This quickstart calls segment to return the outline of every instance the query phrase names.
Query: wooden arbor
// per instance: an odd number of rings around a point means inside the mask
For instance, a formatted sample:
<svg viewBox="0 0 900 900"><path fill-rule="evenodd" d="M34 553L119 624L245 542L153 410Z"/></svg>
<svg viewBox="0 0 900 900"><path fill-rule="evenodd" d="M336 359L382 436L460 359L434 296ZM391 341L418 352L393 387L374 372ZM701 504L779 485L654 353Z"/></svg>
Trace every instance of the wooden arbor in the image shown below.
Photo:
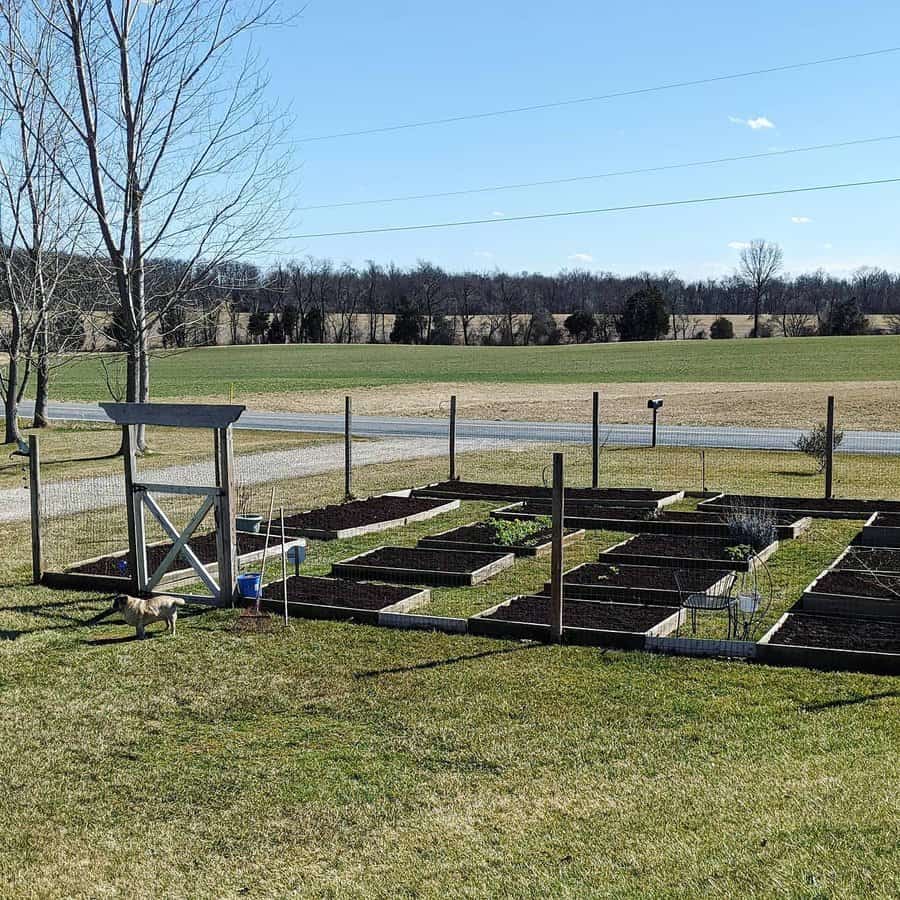
<svg viewBox="0 0 900 900"><path fill-rule="evenodd" d="M245 410L245 406L221 405L142 403L102 403L101 406L112 420L123 428L125 480L129 549L129 566L133 592L140 594L152 594L179 555L184 558L210 592L216 605L233 605L237 576L233 444L232 427ZM181 428L208 428L214 431L215 463L215 484L208 486L150 483L139 481L136 463L136 431L139 424ZM189 547L189 540L211 509L215 518L218 583ZM180 533L154 499L154 495L194 495L201 499L199 507ZM145 509L149 511L172 541L172 546L154 572L148 571L145 525ZM209 602L207 598L192 597L193 600Z"/></svg>

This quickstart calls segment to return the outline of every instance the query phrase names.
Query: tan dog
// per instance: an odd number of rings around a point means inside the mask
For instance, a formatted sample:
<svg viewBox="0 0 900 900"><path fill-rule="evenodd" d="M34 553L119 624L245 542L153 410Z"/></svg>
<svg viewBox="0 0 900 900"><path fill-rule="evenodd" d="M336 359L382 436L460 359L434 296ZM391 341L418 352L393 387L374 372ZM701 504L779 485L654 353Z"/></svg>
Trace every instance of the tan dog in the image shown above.
<svg viewBox="0 0 900 900"><path fill-rule="evenodd" d="M157 621L165 621L167 630L175 636L178 613L178 608L185 605L185 601L180 598L164 595L145 598L138 598L126 595L119 595L114 599L113 609L122 613L126 623L135 627L137 639L142 639L146 637L145 630L147 625Z"/></svg>

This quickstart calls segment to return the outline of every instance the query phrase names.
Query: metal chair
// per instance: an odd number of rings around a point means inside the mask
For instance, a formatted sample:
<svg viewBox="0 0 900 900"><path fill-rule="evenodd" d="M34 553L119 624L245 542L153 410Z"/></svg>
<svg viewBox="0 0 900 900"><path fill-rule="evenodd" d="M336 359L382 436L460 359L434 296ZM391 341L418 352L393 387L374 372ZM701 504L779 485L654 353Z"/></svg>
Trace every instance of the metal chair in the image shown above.
<svg viewBox="0 0 900 900"><path fill-rule="evenodd" d="M702 590L698 590L693 586L702 570L693 569L675 570L675 579L681 608L690 613L691 633L696 635L698 614L703 613L718 613L725 612L727 617L727 639L731 639L737 629L736 607L737 599L732 595L737 576L731 571L714 584ZM676 637L680 635L681 617L676 630Z"/></svg>

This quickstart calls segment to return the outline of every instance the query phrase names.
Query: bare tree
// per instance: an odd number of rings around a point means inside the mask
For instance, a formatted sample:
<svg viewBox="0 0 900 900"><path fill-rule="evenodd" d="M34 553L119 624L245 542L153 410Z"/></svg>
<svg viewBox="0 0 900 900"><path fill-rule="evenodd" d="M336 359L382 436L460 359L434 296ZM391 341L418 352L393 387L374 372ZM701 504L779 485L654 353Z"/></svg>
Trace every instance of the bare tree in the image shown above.
<svg viewBox="0 0 900 900"><path fill-rule="evenodd" d="M60 63L44 79L48 95L66 121L68 139L53 157L65 185L91 212L126 331L127 400L146 402L150 397L149 334L153 319L201 284L222 260L259 251L282 218L278 199L285 171L285 158L277 154L283 118L271 111L264 75L249 43L252 32L275 21L276 0L172 0L162 3L133 0L29 0L29 13L53 28ZM165 296L154 297L151 311L146 290L147 266L155 258L172 256L181 253L178 277ZM27 40L19 40L19 50L28 61L34 56ZM15 0L0 0L5 8Z"/></svg>
<svg viewBox="0 0 900 900"><path fill-rule="evenodd" d="M769 293L773 281L781 270L783 263L783 254L779 245L758 238L740 252L739 276L751 291L753 306L753 337L759 337L759 322L762 306Z"/></svg>
<svg viewBox="0 0 900 900"><path fill-rule="evenodd" d="M8 324L0 338L10 360L5 378L0 372L0 393L4 398L5 442L21 440L17 422L18 406L32 374L35 382L34 428L50 424L47 412L51 372L72 349L80 349L84 335L79 309L67 305L64 279L74 257L84 216L65 200L60 176L51 158L62 146L61 119L45 87L54 63L52 34L47 24L38 19L23 26L19 7L0 3L0 237L0 309L7 309ZM21 40L27 40L31 52L27 61L18 50Z"/></svg>

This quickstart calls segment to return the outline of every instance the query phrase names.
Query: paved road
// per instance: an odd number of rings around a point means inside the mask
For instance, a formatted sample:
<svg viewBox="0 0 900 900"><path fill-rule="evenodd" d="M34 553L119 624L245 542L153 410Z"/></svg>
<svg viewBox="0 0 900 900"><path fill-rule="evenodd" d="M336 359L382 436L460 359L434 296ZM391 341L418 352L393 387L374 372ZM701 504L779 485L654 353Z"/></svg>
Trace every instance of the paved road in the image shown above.
<svg viewBox="0 0 900 900"><path fill-rule="evenodd" d="M802 431L798 429L775 428L703 427L660 425L658 445L704 448L791 450ZM515 422L509 421L459 420L457 426L457 440L498 440L515 443L591 443L590 423ZM359 437L377 437L446 438L448 433L447 420L421 417L354 416L354 434ZM343 416L325 414L275 413L247 410L235 427L246 429L336 434L343 432ZM900 432L847 431L839 451L851 453L875 452L900 456ZM647 446L650 441L650 425L602 425L601 441L609 445L626 446ZM50 417L57 420L98 422L109 421L97 404L73 403L55 403L50 405ZM32 405L23 403L22 416L30 415Z"/></svg>

